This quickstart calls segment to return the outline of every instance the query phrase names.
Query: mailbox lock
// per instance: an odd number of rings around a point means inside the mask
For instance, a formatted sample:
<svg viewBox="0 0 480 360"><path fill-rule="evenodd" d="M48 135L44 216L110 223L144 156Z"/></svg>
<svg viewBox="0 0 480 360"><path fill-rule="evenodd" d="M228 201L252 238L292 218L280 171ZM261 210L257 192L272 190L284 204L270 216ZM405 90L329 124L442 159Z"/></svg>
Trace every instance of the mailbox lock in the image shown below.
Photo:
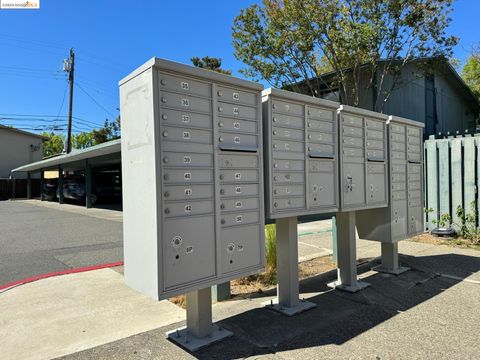
<svg viewBox="0 0 480 360"><path fill-rule="evenodd" d="M225 219L222 218L221 220L221 224L225 224Z"/></svg>
<svg viewBox="0 0 480 360"><path fill-rule="evenodd" d="M165 214L169 214L170 212L169 208L167 208L164 210Z"/></svg>
<svg viewBox="0 0 480 360"><path fill-rule="evenodd" d="M309 139L313 138L312 137L309 133L308 138Z"/></svg>
<svg viewBox="0 0 480 360"><path fill-rule="evenodd" d="M219 142L223 142L223 137L219 137Z"/></svg>
<svg viewBox="0 0 480 360"><path fill-rule="evenodd" d="M221 173L219 177L221 181L222 180L224 179L224 175L222 174Z"/></svg>
<svg viewBox="0 0 480 360"><path fill-rule="evenodd" d="M346 177L347 181L346 188L347 192L352 192L353 190L354 185L353 183L353 179L351 175L347 175Z"/></svg>
<svg viewBox="0 0 480 360"><path fill-rule="evenodd" d="M311 151L313 149L310 147L308 147L308 150Z"/></svg>
<svg viewBox="0 0 480 360"><path fill-rule="evenodd" d="M220 106L219 105L218 110L219 112L223 112L223 108Z"/></svg>
<svg viewBox="0 0 480 360"><path fill-rule="evenodd" d="M165 79L161 79L161 85L166 85L166 83Z"/></svg>
<svg viewBox="0 0 480 360"><path fill-rule="evenodd" d="M219 122L218 125L219 127L223 127L223 123L221 122Z"/></svg>
<svg viewBox="0 0 480 360"><path fill-rule="evenodd" d="M274 204L274 207L278 207L278 203L276 201Z"/></svg>
<svg viewBox="0 0 480 360"><path fill-rule="evenodd" d="M165 131L162 133L164 137L168 137L168 131Z"/></svg>
<svg viewBox="0 0 480 360"><path fill-rule="evenodd" d="M168 157L164 157L163 160L164 163L168 163L169 159L168 161Z"/></svg>
<svg viewBox="0 0 480 360"><path fill-rule="evenodd" d="M167 198L170 196L169 192L167 191L164 192L164 197Z"/></svg>
<svg viewBox="0 0 480 360"><path fill-rule="evenodd" d="M312 125L309 121L308 126L309 127L313 126Z"/></svg>
<svg viewBox="0 0 480 360"><path fill-rule="evenodd" d="M278 177L276 176L274 176L274 180L277 181L278 179Z"/></svg>
<svg viewBox="0 0 480 360"><path fill-rule="evenodd" d="M164 97L161 98L162 103L166 103L167 101L168 100Z"/></svg>
<svg viewBox="0 0 480 360"><path fill-rule="evenodd" d="M225 192L224 189L220 189L220 193L222 196Z"/></svg>
<svg viewBox="0 0 480 360"><path fill-rule="evenodd" d="M217 93L219 97L222 97L223 95L223 93L220 89Z"/></svg>
<svg viewBox="0 0 480 360"><path fill-rule="evenodd" d="M277 189L274 189L273 193L274 191L274 194L276 194L278 193Z"/></svg>
<svg viewBox="0 0 480 360"><path fill-rule="evenodd" d="M164 175L164 180L169 180L169 175L167 174Z"/></svg>
<svg viewBox="0 0 480 360"><path fill-rule="evenodd" d="M163 114L162 117L163 120L167 120L168 117L167 114Z"/></svg>
<svg viewBox="0 0 480 360"><path fill-rule="evenodd" d="M276 163L274 163L274 168L278 168L278 164Z"/></svg>
<svg viewBox="0 0 480 360"><path fill-rule="evenodd" d="M273 122L277 122L277 118L275 117L273 117Z"/></svg>
<svg viewBox="0 0 480 360"><path fill-rule="evenodd" d="M277 144L273 144L273 148L276 149L278 148L278 145Z"/></svg>
<svg viewBox="0 0 480 360"><path fill-rule="evenodd" d="M221 204L220 207L222 210L225 209L225 205L223 204Z"/></svg>

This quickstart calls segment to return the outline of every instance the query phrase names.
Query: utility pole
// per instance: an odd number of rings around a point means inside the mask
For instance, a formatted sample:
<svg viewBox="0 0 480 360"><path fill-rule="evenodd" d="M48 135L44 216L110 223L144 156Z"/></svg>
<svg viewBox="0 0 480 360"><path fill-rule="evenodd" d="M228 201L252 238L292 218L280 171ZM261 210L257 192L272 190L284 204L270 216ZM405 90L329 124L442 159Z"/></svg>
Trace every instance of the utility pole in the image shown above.
<svg viewBox="0 0 480 360"><path fill-rule="evenodd" d="M74 78L74 65L75 55L72 47L70 50L70 57L67 61L69 66L65 66L63 70L68 71L69 75L69 83L70 87L69 104L68 124L67 141L67 145L66 150L67 154L71 152L72 146L72 120L73 100Z"/></svg>

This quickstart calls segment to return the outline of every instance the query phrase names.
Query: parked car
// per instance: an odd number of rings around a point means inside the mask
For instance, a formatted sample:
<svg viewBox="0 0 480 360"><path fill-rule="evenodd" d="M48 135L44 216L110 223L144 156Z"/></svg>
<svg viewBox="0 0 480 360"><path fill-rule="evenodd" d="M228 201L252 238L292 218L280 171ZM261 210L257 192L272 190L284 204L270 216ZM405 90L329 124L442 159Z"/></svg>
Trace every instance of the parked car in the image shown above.
<svg viewBox="0 0 480 360"><path fill-rule="evenodd" d="M58 197L57 193L58 183L57 179L44 179L43 190L42 188L43 194L43 196L45 200L54 200Z"/></svg>
<svg viewBox="0 0 480 360"><path fill-rule="evenodd" d="M86 192L85 181L85 177L66 177L63 181L63 194L65 199L69 199L74 200L81 201L85 200ZM92 192L92 203L95 203L97 200L97 195ZM57 197L59 197L59 190L57 187Z"/></svg>

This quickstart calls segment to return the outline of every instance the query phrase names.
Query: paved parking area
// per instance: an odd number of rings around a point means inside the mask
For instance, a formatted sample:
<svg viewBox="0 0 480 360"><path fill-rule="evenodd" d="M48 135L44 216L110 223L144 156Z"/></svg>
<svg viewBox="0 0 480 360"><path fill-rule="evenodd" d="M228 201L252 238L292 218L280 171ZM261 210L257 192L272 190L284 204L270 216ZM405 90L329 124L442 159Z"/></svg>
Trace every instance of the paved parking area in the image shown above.
<svg viewBox="0 0 480 360"><path fill-rule="evenodd" d="M33 201L0 201L0 286L10 282L41 274L75 268L114 262L123 260L123 247L121 213L98 209L86 209L80 206L70 205Z"/></svg>

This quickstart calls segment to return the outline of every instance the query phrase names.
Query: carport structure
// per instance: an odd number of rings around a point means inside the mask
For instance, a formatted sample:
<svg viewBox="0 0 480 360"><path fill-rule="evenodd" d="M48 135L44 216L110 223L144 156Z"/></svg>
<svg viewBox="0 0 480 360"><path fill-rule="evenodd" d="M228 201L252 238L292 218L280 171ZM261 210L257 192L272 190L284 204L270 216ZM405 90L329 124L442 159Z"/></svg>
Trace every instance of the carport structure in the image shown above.
<svg viewBox="0 0 480 360"><path fill-rule="evenodd" d="M31 199L31 175L35 173L40 173L40 187L41 191L40 199L45 201L45 193L44 189L45 179L44 175L46 171L58 171L58 188L63 190L65 171L83 171L85 178L85 204L87 208L91 208L93 203L92 198L92 191L93 169L98 167L121 164L121 139L114 140L84 149L46 159L19 167L12 170L12 173L27 172L27 198ZM63 191L58 191L58 200L60 204L64 203L64 195Z"/></svg>

